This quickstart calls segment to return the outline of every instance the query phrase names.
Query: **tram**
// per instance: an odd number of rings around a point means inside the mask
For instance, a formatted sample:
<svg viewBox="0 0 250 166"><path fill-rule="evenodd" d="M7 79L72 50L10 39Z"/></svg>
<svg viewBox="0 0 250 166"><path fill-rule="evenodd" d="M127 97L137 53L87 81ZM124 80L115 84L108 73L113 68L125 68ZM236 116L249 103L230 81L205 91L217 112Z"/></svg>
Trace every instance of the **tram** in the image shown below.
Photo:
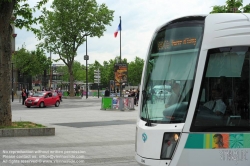
<svg viewBox="0 0 250 166"><path fill-rule="evenodd" d="M135 157L137 162L143 166L220 166L224 165L229 166L250 166L250 114L249 110L250 98L250 62L250 14L246 13L222 13L220 14L196 15L183 17L172 20L159 27L155 32L150 43L147 56L145 61L141 83L141 91L139 105L140 110L136 125ZM159 96L159 90L163 96L158 98L156 94ZM161 89L153 87L162 87Z"/></svg>

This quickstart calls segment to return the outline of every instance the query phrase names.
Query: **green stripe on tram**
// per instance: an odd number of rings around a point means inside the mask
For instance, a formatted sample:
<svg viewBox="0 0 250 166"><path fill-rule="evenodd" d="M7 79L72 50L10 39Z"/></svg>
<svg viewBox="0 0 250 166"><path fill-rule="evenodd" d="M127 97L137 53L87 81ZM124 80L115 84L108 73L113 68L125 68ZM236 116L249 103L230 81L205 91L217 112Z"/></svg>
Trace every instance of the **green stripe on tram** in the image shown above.
<svg viewBox="0 0 250 166"><path fill-rule="evenodd" d="M203 149L203 145L204 135L202 134L189 134L185 147L185 148L190 149Z"/></svg>
<svg viewBox="0 0 250 166"><path fill-rule="evenodd" d="M220 148L225 149L246 148L250 148L250 133L239 134L233 133L232 134L224 133L218 134L220 133L210 133L208 134L189 134L187 141L185 145L185 149L216 149Z"/></svg>

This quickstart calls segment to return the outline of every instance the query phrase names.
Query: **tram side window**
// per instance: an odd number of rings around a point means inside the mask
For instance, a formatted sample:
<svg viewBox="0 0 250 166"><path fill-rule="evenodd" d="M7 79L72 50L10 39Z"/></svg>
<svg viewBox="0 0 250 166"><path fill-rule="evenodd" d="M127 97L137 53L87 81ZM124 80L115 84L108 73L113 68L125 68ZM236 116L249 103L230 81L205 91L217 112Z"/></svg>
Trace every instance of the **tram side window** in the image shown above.
<svg viewBox="0 0 250 166"><path fill-rule="evenodd" d="M250 68L249 63L250 47L229 47L223 48L212 49L208 51L206 66L203 78L194 118L192 125L191 130L196 131L217 131L221 130L222 131L239 130L250 130L250 116L249 107L250 99L249 101L250 92L249 94L250 86L249 81L250 79L249 74L250 76L249 70Z"/></svg>

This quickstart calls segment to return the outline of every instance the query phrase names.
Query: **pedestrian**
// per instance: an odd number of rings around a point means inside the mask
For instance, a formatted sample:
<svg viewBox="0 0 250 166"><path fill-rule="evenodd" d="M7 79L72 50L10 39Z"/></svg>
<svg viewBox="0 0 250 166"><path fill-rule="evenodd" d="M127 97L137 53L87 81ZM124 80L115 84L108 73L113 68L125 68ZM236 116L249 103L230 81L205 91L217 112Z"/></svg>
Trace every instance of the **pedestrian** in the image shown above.
<svg viewBox="0 0 250 166"><path fill-rule="evenodd" d="M81 97L83 97L83 87L81 87L80 92Z"/></svg>
<svg viewBox="0 0 250 166"><path fill-rule="evenodd" d="M62 102L62 92L60 88L58 88L57 93L59 97L61 102Z"/></svg>
<svg viewBox="0 0 250 166"><path fill-rule="evenodd" d="M104 96L107 97L111 96L110 95L110 92L107 86L106 88Z"/></svg>
<svg viewBox="0 0 250 166"><path fill-rule="evenodd" d="M22 104L23 106L26 99L26 93L24 87L21 93L22 99Z"/></svg>
<svg viewBox="0 0 250 166"><path fill-rule="evenodd" d="M34 88L33 91L32 89L29 93L30 96L33 96L35 92Z"/></svg>
<svg viewBox="0 0 250 166"><path fill-rule="evenodd" d="M27 99L29 95L29 92L27 88L25 89L26 97Z"/></svg>
<svg viewBox="0 0 250 166"><path fill-rule="evenodd" d="M136 91L132 90L130 96L131 97L132 97L134 101L134 105L136 105L136 97L135 92Z"/></svg>
<svg viewBox="0 0 250 166"><path fill-rule="evenodd" d="M138 106L139 97L139 93L140 93L139 89L137 89L136 98L136 106Z"/></svg>

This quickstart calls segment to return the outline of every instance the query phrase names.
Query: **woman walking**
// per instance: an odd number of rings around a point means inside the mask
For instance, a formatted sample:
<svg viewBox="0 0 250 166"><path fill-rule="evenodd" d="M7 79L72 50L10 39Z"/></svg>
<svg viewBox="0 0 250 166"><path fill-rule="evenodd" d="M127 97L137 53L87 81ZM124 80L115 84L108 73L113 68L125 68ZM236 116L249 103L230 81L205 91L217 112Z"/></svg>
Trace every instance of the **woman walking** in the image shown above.
<svg viewBox="0 0 250 166"><path fill-rule="evenodd" d="M21 93L22 97L22 104L23 106L26 99L26 93L24 88Z"/></svg>

